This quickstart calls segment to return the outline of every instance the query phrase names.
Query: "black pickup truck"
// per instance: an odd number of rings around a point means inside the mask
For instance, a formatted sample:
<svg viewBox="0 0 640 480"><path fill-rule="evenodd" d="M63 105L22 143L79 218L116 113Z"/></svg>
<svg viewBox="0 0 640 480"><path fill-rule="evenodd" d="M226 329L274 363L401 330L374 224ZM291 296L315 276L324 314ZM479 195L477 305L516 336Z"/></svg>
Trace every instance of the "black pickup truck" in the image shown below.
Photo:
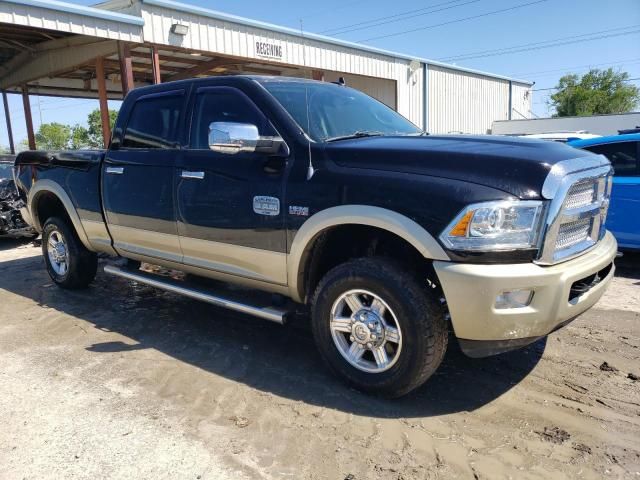
<svg viewBox="0 0 640 480"><path fill-rule="evenodd" d="M24 152L15 160L17 187L26 206L22 214L43 236L43 254L50 277L63 288L86 288L97 273L97 252L128 259L106 265L105 272L282 323L290 312L289 304L309 306L314 339L330 367L357 388L391 397L405 394L423 383L439 368L451 331L466 354L477 357L499 353L531 343L574 319L597 302L613 275L617 243L604 227L611 188L611 167L606 158L552 142L487 136L430 136L384 105L347 86L298 79L241 76L186 80L136 89L127 95L119 114L108 151ZM255 292L240 300L217 290L140 271L140 261L218 280Z"/></svg>

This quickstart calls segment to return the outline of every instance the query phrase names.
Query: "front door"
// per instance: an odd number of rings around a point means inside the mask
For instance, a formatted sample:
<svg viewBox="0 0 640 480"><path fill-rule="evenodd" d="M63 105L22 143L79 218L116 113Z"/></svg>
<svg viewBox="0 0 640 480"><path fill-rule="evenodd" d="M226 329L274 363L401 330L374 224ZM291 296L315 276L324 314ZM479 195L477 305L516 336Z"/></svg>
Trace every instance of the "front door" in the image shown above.
<svg viewBox="0 0 640 480"><path fill-rule="evenodd" d="M116 148L111 149L103 163L102 180L103 202L108 228L116 250L124 255L130 253L177 262L183 260L177 233L176 212L174 197L176 160L180 152L177 146L181 128L186 94L181 90L173 90L139 97L128 112L122 112L128 116L123 135Z"/></svg>
<svg viewBox="0 0 640 480"><path fill-rule="evenodd" d="M255 125L260 135L273 136L277 134L273 126L253 102L240 90L229 87L202 87L194 92L189 145L183 152L178 165L176 195L178 228L184 263L250 279L286 285L286 240L284 202L284 183L287 161L275 162L267 154L255 152L221 153L209 149L209 125L214 122L231 122Z"/></svg>

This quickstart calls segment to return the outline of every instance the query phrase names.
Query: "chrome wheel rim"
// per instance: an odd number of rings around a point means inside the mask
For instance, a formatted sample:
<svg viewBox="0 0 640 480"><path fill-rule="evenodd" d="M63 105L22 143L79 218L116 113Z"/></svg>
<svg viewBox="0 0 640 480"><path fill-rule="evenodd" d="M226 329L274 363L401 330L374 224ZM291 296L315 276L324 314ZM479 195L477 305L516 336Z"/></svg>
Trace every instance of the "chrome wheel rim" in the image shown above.
<svg viewBox="0 0 640 480"><path fill-rule="evenodd" d="M58 230L53 230L49 235L47 245L47 252L51 267L57 275L63 276L68 272L69 257L68 250L63 236Z"/></svg>
<svg viewBox="0 0 640 480"><path fill-rule="evenodd" d="M381 373L391 368L397 361L402 351L402 334L396 315L386 302L379 296L367 290L355 289L343 293L334 303L331 310L330 323L331 334L335 345L342 356L349 364L358 369L370 373Z"/></svg>

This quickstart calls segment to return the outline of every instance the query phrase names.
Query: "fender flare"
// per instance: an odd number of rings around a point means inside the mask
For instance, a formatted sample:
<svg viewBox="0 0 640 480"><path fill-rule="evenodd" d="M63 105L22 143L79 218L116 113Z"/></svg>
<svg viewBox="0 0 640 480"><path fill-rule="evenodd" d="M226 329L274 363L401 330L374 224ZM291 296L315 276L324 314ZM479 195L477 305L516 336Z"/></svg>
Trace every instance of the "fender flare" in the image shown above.
<svg viewBox="0 0 640 480"><path fill-rule="evenodd" d="M43 179L36 182L29 191L27 203L31 217L33 222L33 226L37 231L41 232L43 227L38 216L37 207L36 209L38 198L44 193L50 193L56 196L62 203L67 213L80 240L89 251L94 251L89 241L79 216L70 198L63 188L57 183L48 179Z"/></svg>
<svg viewBox="0 0 640 480"><path fill-rule="evenodd" d="M287 275L291 298L299 302L303 302L303 263L310 248L319 234L326 230L339 225L362 225L374 227L391 232L411 244L425 258L435 260L450 261L449 257L434 237L421 226L409 218L394 211L379 207L364 205L344 205L325 209L315 214L305 221L294 237L287 259Z"/></svg>

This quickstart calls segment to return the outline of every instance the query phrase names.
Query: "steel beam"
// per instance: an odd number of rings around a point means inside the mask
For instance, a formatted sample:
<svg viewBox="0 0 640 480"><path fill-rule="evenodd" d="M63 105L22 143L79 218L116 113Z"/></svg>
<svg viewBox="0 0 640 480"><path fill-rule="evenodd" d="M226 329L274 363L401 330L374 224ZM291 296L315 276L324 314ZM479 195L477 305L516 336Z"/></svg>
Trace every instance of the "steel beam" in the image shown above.
<svg viewBox="0 0 640 480"><path fill-rule="evenodd" d="M118 53L120 64L120 69L123 97L124 98L128 92L134 88L134 81L132 63L131 54L129 45L125 42L118 41Z"/></svg>
<svg viewBox="0 0 640 480"><path fill-rule="evenodd" d="M151 60L154 84L158 84L161 83L161 76L159 56L158 49L155 45L151 47Z"/></svg>
<svg viewBox="0 0 640 480"><path fill-rule="evenodd" d="M6 91L2 91L3 102L5 117L6 121L9 144L11 154L15 154L15 146L13 136L11 121L7 95Z"/></svg>
<svg viewBox="0 0 640 480"><path fill-rule="evenodd" d="M28 145L30 150L36 150L36 144L34 132L33 125L28 89L25 85L22 88L22 96L26 127L27 131Z"/></svg>
<svg viewBox="0 0 640 480"><path fill-rule="evenodd" d="M185 70L170 77L170 81L192 78L205 73L217 67L236 65L241 65L248 62L238 61L234 62L227 59L216 58L202 63L194 67Z"/></svg>
<svg viewBox="0 0 640 480"><path fill-rule="evenodd" d="M103 139L104 148L108 148L109 146L111 136L110 121L110 117L109 113L107 95L103 57L98 57L96 60L96 77L98 89Z"/></svg>

